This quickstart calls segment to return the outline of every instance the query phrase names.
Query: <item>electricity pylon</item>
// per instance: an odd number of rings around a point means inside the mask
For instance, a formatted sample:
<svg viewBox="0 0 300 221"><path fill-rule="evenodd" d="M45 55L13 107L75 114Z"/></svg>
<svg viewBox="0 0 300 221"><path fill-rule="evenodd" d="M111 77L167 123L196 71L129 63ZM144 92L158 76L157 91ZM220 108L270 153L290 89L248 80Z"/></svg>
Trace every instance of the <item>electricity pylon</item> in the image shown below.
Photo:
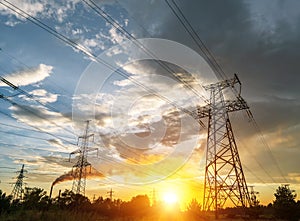
<svg viewBox="0 0 300 221"><path fill-rule="evenodd" d="M157 204L156 199L156 191L154 187L152 191L151 190L152 196L152 206L156 206L156 202Z"/></svg>
<svg viewBox="0 0 300 221"><path fill-rule="evenodd" d="M18 174L17 180L14 185L11 195L12 195L12 199L15 200L21 200L23 199L24 187L23 179L25 178L24 173L28 171L24 170L24 164L23 164L21 169L19 172L18 170L19 174L19 176Z"/></svg>
<svg viewBox="0 0 300 221"><path fill-rule="evenodd" d="M112 203L113 198L113 194L114 192L111 187L110 191L107 192L108 195L109 193L109 198Z"/></svg>
<svg viewBox="0 0 300 221"><path fill-rule="evenodd" d="M237 76L235 74L233 78L205 86L204 89L210 92L209 104L206 106L197 108L197 115L199 120L204 117L208 117L208 131L206 155L205 180L204 185L204 192L203 209L209 211L215 209L216 219L218 215L218 209L223 207L228 198L236 206L240 206L244 207L251 205L251 201L242 167L228 113L246 109L248 114L250 114L248 105L240 95L241 89L241 84ZM223 92L224 89L229 88L236 90L234 86L239 83L239 92L235 100L225 100Z"/></svg>
<svg viewBox="0 0 300 221"><path fill-rule="evenodd" d="M254 186L248 186L250 189L250 197L252 206L258 206L259 204L259 200L257 198L257 194L259 194L259 192L257 192L254 190Z"/></svg>
<svg viewBox="0 0 300 221"><path fill-rule="evenodd" d="M90 120L86 121L86 126L85 130L84 135L79 137L78 140L78 145L80 141L80 146L77 150L70 153L70 158L72 154L79 154L78 159L76 163L73 167L72 170L72 174L74 178L73 181L72 187L72 191L76 194L80 194L85 195L86 181L87 171L87 167L89 167L91 173L91 165L87 160L87 156L88 152L93 151L98 149L96 148L90 148L89 145L89 139L95 135L93 134L88 134L89 126L89 121Z"/></svg>

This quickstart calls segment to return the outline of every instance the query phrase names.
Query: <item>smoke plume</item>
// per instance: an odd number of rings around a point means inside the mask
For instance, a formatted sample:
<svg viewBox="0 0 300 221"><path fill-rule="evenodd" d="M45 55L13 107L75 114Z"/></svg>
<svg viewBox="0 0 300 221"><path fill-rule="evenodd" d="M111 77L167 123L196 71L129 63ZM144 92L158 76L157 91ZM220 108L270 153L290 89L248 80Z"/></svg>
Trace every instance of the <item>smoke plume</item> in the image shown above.
<svg viewBox="0 0 300 221"><path fill-rule="evenodd" d="M59 183L71 180L75 179L74 178L74 172L76 172L72 170L67 173L62 175L55 180L52 184L53 186ZM92 167L91 166L91 170L90 172L88 167L87 170L87 172L86 177L89 178L93 178L91 177L98 178L102 178L105 176L94 168Z"/></svg>

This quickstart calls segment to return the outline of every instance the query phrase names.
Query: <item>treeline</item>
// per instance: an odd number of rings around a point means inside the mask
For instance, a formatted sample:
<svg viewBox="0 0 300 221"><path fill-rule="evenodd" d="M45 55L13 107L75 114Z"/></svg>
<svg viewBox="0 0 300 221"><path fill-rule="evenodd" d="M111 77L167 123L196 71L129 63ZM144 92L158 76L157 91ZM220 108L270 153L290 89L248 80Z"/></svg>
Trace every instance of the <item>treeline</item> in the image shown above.
<svg viewBox="0 0 300 221"><path fill-rule="evenodd" d="M77 220L91 221L100 220L116 220L120 221L125 220L158 220L157 216L162 220L185 220L185 219L179 210L179 206L168 210L163 211L161 205L152 206L147 195L138 195L134 197L129 201L123 201L119 199L112 200L108 198L99 197L91 201L90 199L80 194L76 194L69 190L66 190L56 197L51 200L44 189L34 187L36 188L26 188L24 195L22 200L12 200L12 197L7 195L0 190L0 220L16 220L29 221L42 220L57 221L64 220L68 221Z"/></svg>
<svg viewBox="0 0 300 221"><path fill-rule="evenodd" d="M184 212L181 212L178 205L171 207L158 203L151 205L147 195L138 195L134 197L129 201L123 201L119 199L112 200L109 198L100 197L92 201L83 195L73 193L72 191L66 190L52 200L42 188L26 188L22 201L18 200L12 200L12 196L7 195L0 190L0 220L15 221L19 220L26 221L45 220L52 221L67 221L112 220L120 221L127 220L182 220L213 220L214 212L204 212L200 203L195 199L191 200ZM276 219L294 221L298 221L300 217L300 201L295 201L296 196L295 192L291 191L288 186L279 186L274 195L276 199L267 206L261 206L257 200L256 205L250 208L228 208L219 210L219 217L224 219L231 220L244 218L253 219Z"/></svg>

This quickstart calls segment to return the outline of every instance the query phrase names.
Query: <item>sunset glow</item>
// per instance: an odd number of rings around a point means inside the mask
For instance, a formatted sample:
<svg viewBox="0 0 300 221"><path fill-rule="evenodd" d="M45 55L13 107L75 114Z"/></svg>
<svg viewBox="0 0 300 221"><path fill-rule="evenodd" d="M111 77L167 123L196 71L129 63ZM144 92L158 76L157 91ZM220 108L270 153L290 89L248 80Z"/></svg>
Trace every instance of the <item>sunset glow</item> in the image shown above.
<svg viewBox="0 0 300 221"><path fill-rule="evenodd" d="M174 204L178 202L178 196L173 192L167 192L163 195L163 199L166 204Z"/></svg>
<svg viewBox="0 0 300 221"><path fill-rule="evenodd" d="M146 220L179 220L179 212L187 219L203 221L203 212L229 208L244 206L261 206L262 217L267 219L275 215L263 213L277 211L275 201L277 187L289 187L300 209L300 138L300 94L299 85L300 29L300 1L281 0L204 1L198 0L184 1L174 0L118 1L0 0L0 185L0 195L7 196L8 213L15 207L12 202L20 201L20 212L32 207L25 203L30 190L40 190L44 200L36 200L37 214L41 214L38 208L46 208L50 215L69 207L68 198L89 204L92 213L99 213L99 221L108 215L119 221L142 217ZM0 221L4 210L0 199ZM14 216L3 220L20 220ZM84 196L79 200L71 193ZM64 208L60 202L67 202Z"/></svg>

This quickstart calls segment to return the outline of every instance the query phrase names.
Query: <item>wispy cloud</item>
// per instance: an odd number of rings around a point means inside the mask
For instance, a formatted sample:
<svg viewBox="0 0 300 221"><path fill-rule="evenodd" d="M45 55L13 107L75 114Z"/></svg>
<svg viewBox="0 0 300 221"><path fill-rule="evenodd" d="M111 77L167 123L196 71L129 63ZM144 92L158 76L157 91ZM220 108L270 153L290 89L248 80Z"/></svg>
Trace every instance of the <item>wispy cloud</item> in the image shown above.
<svg viewBox="0 0 300 221"><path fill-rule="evenodd" d="M37 89L30 92L29 93L29 94L34 96L35 100L36 100L44 104L57 102L58 94L53 94L43 89ZM18 96L24 100L30 101L33 99L25 95L20 95Z"/></svg>
<svg viewBox="0 0 300 221"><path fill-rule="evenodd" d="M30 68L29 68L12 73L3 76L5 79L9 81L18 86L24 86L40 82L51 75L53 70L53 66L42 64L41 64L36 67ZM4 82L0 82L0 86L7 86Z"/></svg>
<svg viewBox="0 0 300 221"><path fill-rule="evenodd" d="M64 22L65 18L67 17L69 12L74 12L75 6L80 0L74 0L54 1L40 0L36 1L26 0L11 0L9 2L27 13L31 16L35 17L48 18L53 18L60 23ZM25 18L21 16L17 13L2 5L0 5L0 14L8 16L8 20L5 24L10 26L14 26L18 24L18 23L13 16L21 20L25 20Z"/></svg>
<svg viewBox="0 0 300 221"><path fill-rule="evenodd" d="M9 2L14 5L15 5L25 11L29 14L33 16L35 16L39 13L43 12L45 8L43 3L41 2L33 2L29 0L13 0ZM24 20L24 18L2 5L0 5L0 13L3 15L13 15L17 17L19 19Z"/></svg>
<svg viewBox="0 0 300 221"><path fill-rule="evenodd" d="M54 112L46 109L45 107L41 106L35 106L19 105L17 106L12 106L9 108L12 112L12 116L17 119L17 120L26 124L33 127L38 128L43 131L52 132L66 132L66 130L71 130L72 123L70 119L60 113Z"/></svg>

